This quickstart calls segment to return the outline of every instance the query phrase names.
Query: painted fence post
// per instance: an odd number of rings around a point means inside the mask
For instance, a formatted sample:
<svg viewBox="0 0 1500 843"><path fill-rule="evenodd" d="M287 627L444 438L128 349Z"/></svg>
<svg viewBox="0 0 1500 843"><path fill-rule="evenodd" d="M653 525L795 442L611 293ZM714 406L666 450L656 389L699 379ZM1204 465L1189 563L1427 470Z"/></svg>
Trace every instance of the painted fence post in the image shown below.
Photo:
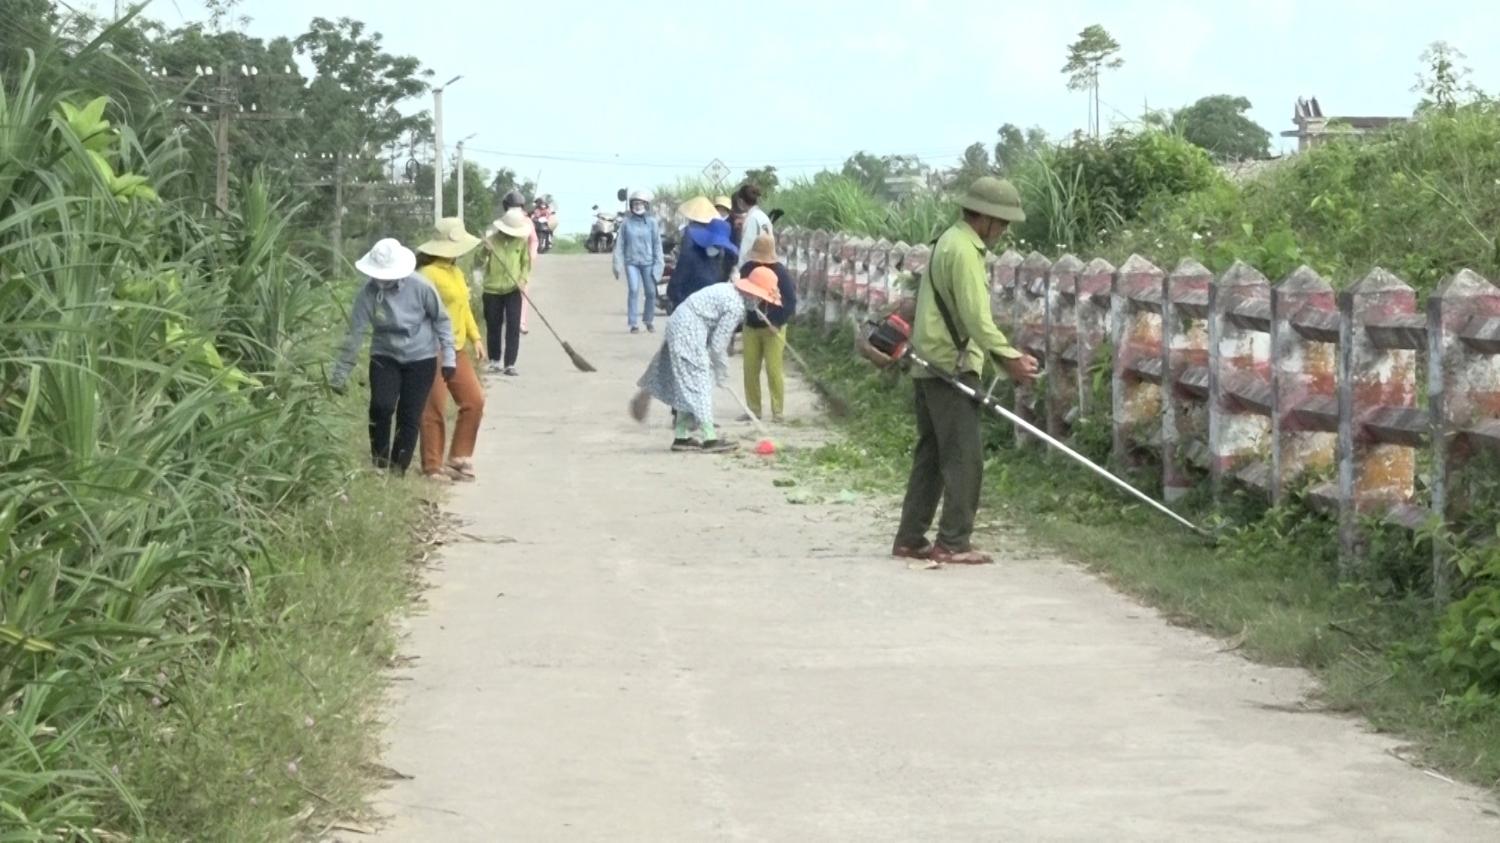
<svg viewBox="0 0 1500 843"><path fill-rule="evenodd" d="M1110 294L1115 270L1114 266L1101 258L1095 258L1084 267L1077 280L1076 333L1078 349L1078 364L1075 369L1076 379L1078 419L1088 418L1094 413L1092 376L1090 368L1109 337Z"/></svg>
<svg viewBox="0 0 1500 843"><path fill-rule="evenodd" d="M913 246L907 253L903 265L903 273L925 273L931 257L931 249L925 245ZM915 288L903 287L899 293L899 299L903 304L909 301L914 308L917 292ZM893 292L893 297L897 297L897 293Z"/></svg>
<svg viewBox="0 0 1500 843"><path fill-rule="evenodd" d="M831 237L826 231L816 230L812 234L809 248L807 277L808 279L806 312L813 323L821 325L823 304L827 280L828 249Z"/></svg>
<svg viewBox="0 0 1500 843"><path fill-rule="evenodd" d="M857 290L855 323L859 324L867 320L871 312L871 303L874 297L874 289L877 283L877 273L884 274L890 245L888 240L879 239L867 248L863 260L862 282Z"/></svg>
<svg viewBox="0 0 1500 843"><path fill-rule="evenodd" d="M1285 500L1289 486L1307 473L1334 468L1338 421L1334 379L1339 320L1332 287L1308 266L1298 268L1272 290L1272 392L1273 404L1272 501L1279 504ZM1336 506L1336 486L1324 485L1312 491L1309 502L1331 512Z"/></svg>
<svg viewBox="0 0 1500 843"><path fill-rule="evenodd" d="M1022 264L1018 272L1017 295L1015 307L1015 347L1044 363L1047 358L1047 303L1051 261L1039 252L1031 252ZM1037 422L1036 391L1034 386L1025 387L1017 385L1014 391L1014 412L1031 423ZM1015 441L1018 448L1034 444L1032 438L1018 427L1015 431Z"/></svg>
<svg viewBox="0 0 1500 843"><path fill-rule="evenodd" d="M1192 479L1188 468L1191 463L1207 464L1207 401L1210 389L1208 365L1208 298L1213 279L1212 273L1195 260L1185 259L1164 279L1162 325L1162 394L1163 402L1161 447L1164 498L1169 502L1180 499L1191 491Z"/></svg>
<svg viewBox="0 0 1500 843"><path fill-rule="evenodd" d="M1210 287L1209 320L1209 424L1210 480L1215 500L1222 498L1229 479L1236 476L1240 481L1268 493L1270 489L1268 455L1271 437L1270 334L1270 285L1264 275L1247 264L1236 262Z"/></svg>
<svg viewBox="0 0 1500 843"><path fill-rule="evenodd" d="M1467 268L1444 281L1429 299L1427 330L1429 346L1428 400L1432 419L1434 459L1431 508L1446 524L1468 504L1459 465L1479 448L1500 448L1500 289ZM1451 596L1455 571L1440 542L1434 542L1433 595L1441 603Z"/></svg>
<svg viewBox="0 0 1500 843"><path fill-rule="evenodd" d="M1339 533L1342 574L1352 575L1363 550L1358 517L1374 513L1415 530L1425 519L1426 513L1414 506L1417 449L1427 444L1431 418L1418 408L1416 350L1426 346L1426 319L1417 312L1416 291L1393 275L1378 267L1339 296L1340 330L1337 380L1339 419L1338 460Z"/></svg>
<svg viewBox="0 0 1500 843"><path fill-rule="evenodd" d="M1045 394L1046 431L1055 438L1065 437L1077 405L1077 369L1080 364L1080 349L1077 341L1078 307L1077 282L1084 265L1076 256L1065 254L1051 266L1046 303L1045 329L1047 337L1045 344Z"/></svg>
<svg viewBox="0 0 1500 843"><path fill-rule="evenodd" d="M1133 255L1115 272L1111 302L1111 334L1114 356L1112 387L1112 454L1118 468L1126 468L1134 463L1133 442L1159 417L1162 406L1160 382L1162 374L1162 308L1163 272L1143 257Z"/></svg>
<svg viewBox="0 0 1500 843"><path fill-rule="evenodd" d="M996 258L990 267L991 311L992 319L1013 342L1017 339L1015 335L1016 328L1015 313L1019 269L1025 259L1017 252L1009 249Z"/></svg>
<svg viewBox="0 0 1500 843"><path fill-rule="evenodd" d="M843 294L847 265L845 259L846 245L850 242L851 236L841 232L831 236L828 250L826 280L823 301L823 332L828 333L836 329L840 321L843 307Z"/></svg>

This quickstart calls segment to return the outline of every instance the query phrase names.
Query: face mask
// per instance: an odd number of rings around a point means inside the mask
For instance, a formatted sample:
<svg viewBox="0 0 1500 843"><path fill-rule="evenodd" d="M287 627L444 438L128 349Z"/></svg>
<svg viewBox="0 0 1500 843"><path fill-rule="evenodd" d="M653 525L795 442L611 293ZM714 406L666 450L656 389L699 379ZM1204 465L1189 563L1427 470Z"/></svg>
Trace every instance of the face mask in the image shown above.
<svg viewBox="0 0 1500 843"><path fill-rule="evenodd" d="M721 252L720 248L715 246L711 246L706 248L706 252L710 257L714 257L718 256Z"/></svg>
<svg viewBox="0 0 1500 843"><path fill-rule="evenodd" d="M638 216L643 216L646 212L646 206L643 204L632 204L631 209L631 213Z"/></svg>

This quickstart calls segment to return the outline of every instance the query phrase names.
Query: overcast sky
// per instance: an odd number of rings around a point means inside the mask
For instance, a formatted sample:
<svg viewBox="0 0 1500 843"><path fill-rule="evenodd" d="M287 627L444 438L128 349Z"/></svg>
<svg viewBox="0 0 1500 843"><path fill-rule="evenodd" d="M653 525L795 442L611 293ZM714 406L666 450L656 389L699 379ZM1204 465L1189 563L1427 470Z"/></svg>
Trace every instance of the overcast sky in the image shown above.
<svg viewBox="0 0 1500 843"><path fill-rule="evenodd" d="M653 186L696 173L717 156L737 171L770 163L793 176L837 165L857 148L879 153L918 153L932 164L946 166L972 141L992 142L1000 124L1039 125L1056 137L1085 126L1086 97L1067 91L1060 70L1068 46L1082 27L1099 22L1121 42L1125 66L1103 80L1106 121L1129 122L1150 107L1179 107L1205 95L1225 93L1249 97L1255 119L1276 134L1289 128L1295 97L1316 95L1329 115L1403 115L1411 112L1419 55L1431 41L1444 39L1466 52L1477 85L1500 92L1500 3L1495 0L1186 2L1181 0L1084 0L1014 3L961 0L883 0L819 4L804 0L720 3L461 0L244 0L250 33L266 38L301 33L312 17L355 17L383 34L387 50L416 56L441 79L464 75L445 95L445 140L450 144L472 133L471 158L488 168L510 166L558 197L564 230L585 228L591 204L613 206L617 186ZM154 0L147 13L171 25L204 17L202 0Z"/></svg>

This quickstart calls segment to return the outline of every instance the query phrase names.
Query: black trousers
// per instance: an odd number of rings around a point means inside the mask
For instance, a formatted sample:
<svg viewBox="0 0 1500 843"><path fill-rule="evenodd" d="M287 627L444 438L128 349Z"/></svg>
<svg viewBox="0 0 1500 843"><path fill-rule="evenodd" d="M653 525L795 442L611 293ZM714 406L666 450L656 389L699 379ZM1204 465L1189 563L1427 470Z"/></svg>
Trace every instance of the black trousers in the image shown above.
<svg viewBox="0 0 1500 843"><path fill-rule="evenodd" d="M516 363L521 333L520 326L523 298L519 289L504 294L484 293L482 297L483 313L486 325L486 350L490 361L499 362L508 368Z"/></svg>
<svg viewBox="0 0 1500 843"><path fill-rule="evenodd" d="M419 437L421 417L426 406L437 368L435 357L403 364L390 357L372 356L370 360L370 388L369 425L372 459L377 468L389 468L399 473L405 473L411 463ZM392 416L395 416L394 439L392 435Z"/></svg>
<svg viewBox="0 0 1500 843"><path fill-rule="evenodd" d="M937 378L916 378L914 382L918 440L916 445L896 542L905 547L921 547L941 501L942 510L937 537L938 542L951 550L968 551L979 503L983 469L983 454L980 405ZM971 386L978 386L977 376L965 374L962 379Z"/></svg>

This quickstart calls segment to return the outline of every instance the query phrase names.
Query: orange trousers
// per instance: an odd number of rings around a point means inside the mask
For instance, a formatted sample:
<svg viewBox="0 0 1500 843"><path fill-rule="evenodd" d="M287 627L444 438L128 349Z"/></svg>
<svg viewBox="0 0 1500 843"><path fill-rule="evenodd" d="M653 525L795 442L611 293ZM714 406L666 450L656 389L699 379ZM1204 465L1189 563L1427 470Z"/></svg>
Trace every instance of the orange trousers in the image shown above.
<svg viewBox="0 0 1500 843"><path fill-rule="evenodd" d="M446 434L446 411L450 393L458 408L448 459L465 459L473 455L484 407L484 396L470 349L461 349L457 354L455 375L451 383L444 381L440 374L434 381L421 421L421 460L423 472L429 474L441 471L443 466Z"/></svg>

